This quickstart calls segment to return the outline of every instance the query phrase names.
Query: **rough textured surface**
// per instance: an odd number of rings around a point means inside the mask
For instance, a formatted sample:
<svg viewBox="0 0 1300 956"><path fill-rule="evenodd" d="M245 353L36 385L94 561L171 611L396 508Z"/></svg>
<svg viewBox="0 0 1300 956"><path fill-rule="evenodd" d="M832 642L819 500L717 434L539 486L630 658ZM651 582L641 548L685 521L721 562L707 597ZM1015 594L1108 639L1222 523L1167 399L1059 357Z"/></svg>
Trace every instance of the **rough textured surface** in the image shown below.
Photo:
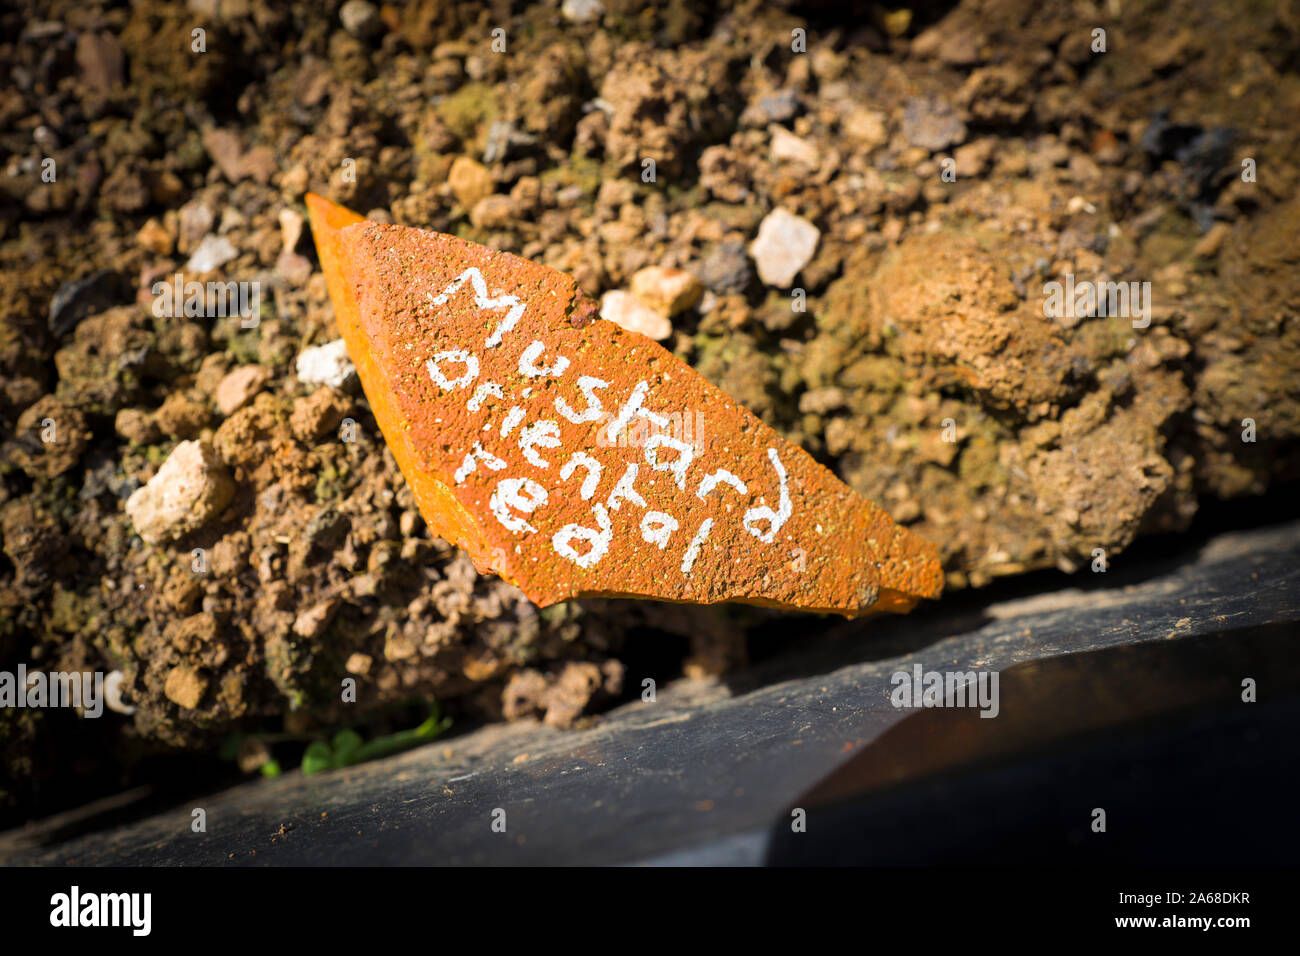
<svg viewBox="0 0 1300 956"><path fill-rule="evenodd" d="M563 271L596 302L649 266L690 270L708 291L673 319L664 346L852 487L940 547L950 594L1035 568L1090 568L1099 548L1113 566L1142 535L1185 527L1207 500L1286 491L1300 473L1296 119L1300 113L1295 5L1196 0L1126 4L1108 16L1109 52L1091 53L1097 11L1059 2L980 0L917 7L901 34L827 4L606 2L603 16L574 24L555 3L386 5L345 29L339 4L211 3L206 54L189 51L195 13L179 3L22 2L0 9L0 154L0 670L24 664L119 669L133 717L84 726L34 711L0 718L0 804L42 807L129 779L159 747L207 748L249 725L289 736L286 754L337 722L379 720L404 699L435 694L458 715L502 716L506 685L530 669L552 683L570 663L627 664L624 698L639 688L637 646L658 648L670 669L709 674L740 667L768 612L582 600L537 613L520 593L430 534L361 394L296 380L295 357L341 335L303 220L308 189L379 219L456 235ZM181 441L209 438L239 487L220 520L163 547L140 541L123 506ZM260 323L249 329L234 315L156 317L152 284L177 274L209 235L237 251L210 280L262 283ZM1064 277L1152 282L1151 325L1137 330L1124 317L1042 315L1044 282ZM760 282L748 251L764 218L779 207L814 224L822 235L797 280L806 300ZM272 371L267 387L227 418L214 399L224 375L251 363ZM181 664L210 676L200 707L184 711L164 695L166 673ZM485 168L490 192L467 208L448 183L455 163ZM212 637L190 642L174 623L204 617ZM337 701L344 676L358 680L358 704ZM497 25L510 37L504 54L487 47ZM806 30L807 53L789 50L793 29ZM55 443L40 441L44 418L56 420ZM210 571L194 572L194 548L205 549ZM600 689L578 723L609 700Z"/></svg>
<svg viewBox="0 0 1300 956"><path fill-rule="evenodd" d="M1088 586L1028 594L1006 581L994 604L985 593L967 592L903 619L846 623L796 652L790 648L741 680L677 682L660 688L656 700L626 704L589 729L561 733L532 721L494 727L334 775L249 783L126 825L64 840L49 826L0 836L0 862L99 865L380 865L689 863L759 865L780 847L803 862L828 862L847 850L892 865L969 860L969 841L979 840L982 854L1091 862L1116 858L1147 865L1286 865L1296 851L1284 762L1295 754L1294 721L1300 674L1290 647L1300 614L1296 586L1300 525L1221 536L1184 554L1094 576ZM894 708L894 673L925 669L998 671L1003 719L982 720L974 710ZM856 760L872 770L882 797L845 825L807 791ZM1049 735L1031 755L1042 762L1029 780L1020 772L986 804L970 801L986 771L1012 765L1025 724ZM1106 752L1139 751L1111 778L1079 774L1088 753L1077 732L1117 723L1126 731ZM1113 827L1102 848L1088 838L1089 815L1077 809L1079 791L1141 827ZM1178 751L1161 754L1169 714L1192 704L1199 719ZM1205 717L1250 721L1282 705L1287 720L1211 736ZM1270 673L1268 701L1242 704L1240 674ZM924 783L943 772L919 809L915 789L890 798L890 782ZM511 840L482 824L488 807L505 809ZM809 832L791 838L790 806L806 807ZM189 832L191 805L208 808L208 833ZM1036 844L1012 841L1026 820L1040 825ZM1170 786L1190 776L1200 785L1167 795ZM289 818L300 823L288 840L275 836ZM1259 827L1276 825L1278 840L1259 839ZM1047 727L1031 726L1039 713L1053 715ZM1067 693L1063 708L1042 697Z"/></svg>
<svg viewBox="0 0 1300 956"><path fill-rule="evenodd" d="M329 277L340 318L371 403L432 529L469 551L477 566L500 573L542 607L581 596L640 596L695 603L730 601L854 614L873 609L908 610L919 597L938 597L942 580L933 545L897 526L879 508L853 494L821 466L652 341L593 316L595 308L564 274L442 234L360 221L336 229L350 214L309 195L316 242L331 247Z"/></svg>

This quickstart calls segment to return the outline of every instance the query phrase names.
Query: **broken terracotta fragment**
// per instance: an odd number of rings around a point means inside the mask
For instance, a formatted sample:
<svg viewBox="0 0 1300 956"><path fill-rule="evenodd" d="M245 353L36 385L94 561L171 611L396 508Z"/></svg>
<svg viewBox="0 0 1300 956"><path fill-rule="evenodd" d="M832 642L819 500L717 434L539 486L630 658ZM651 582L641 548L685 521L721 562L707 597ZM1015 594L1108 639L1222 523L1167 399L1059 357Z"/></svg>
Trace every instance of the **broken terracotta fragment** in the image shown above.
<svg viewBox="0 0 1300 956"><path fill-rule="evenodd" d="M312 228L339 327L379 425L432 531L467 551L481 570L499 573L541 607L580 596L637 597L696 603L729 601L855 615L871 610L907 611L922 597L937 597L943 585L936 547L904 528L655 342L598 317L598 308L561 272L451 236L369 221L317 195L307 194Z"/></svg>

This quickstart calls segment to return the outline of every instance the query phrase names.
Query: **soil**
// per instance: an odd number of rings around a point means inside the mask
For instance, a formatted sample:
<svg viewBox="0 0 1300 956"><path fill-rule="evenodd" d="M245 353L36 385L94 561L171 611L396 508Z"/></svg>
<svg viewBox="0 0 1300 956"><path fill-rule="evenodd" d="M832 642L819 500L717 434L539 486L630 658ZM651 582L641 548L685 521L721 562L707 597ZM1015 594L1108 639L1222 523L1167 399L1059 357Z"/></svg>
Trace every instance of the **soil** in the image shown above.
<svg viewBox="0 0 1300 956"><path fill-rule="evenodd" d="M1138 535L1185 528L1205 500L1257 495L1300 476L1300 169L1294 151L1300 107L1300 5L1188 0L1101 5L985 0L883 7L728 0L705 12L699 4L607 0L594 22L570 23L557 3L383 5L225 0L19 3L0 13L0 436L0 668L120 671L131 716L107 712L93 733L38 709L0 710L0 805L27 815L91 772L126 783L142 757L165 749L209 750L238 732L271 731L299 741L416 698L435 697L457 714L569 726L642 684L619 657L634 631L687 634L686 672L715 674L744 664L746 632L771 613L582 600L540 611L428 531L359 391L299 381L297 355L338 338L323 276L302 222L311 189L377 219L450 233L569 272L590 297L626 288L644 266L686 268L707 286L699 302L674 317L668 348L940 550L950 589L1046 566L1075 570L1116 559ZM143 540L125 505L185 441L199 441L234 487L219 515L159 545ZM155 316L153 283L173 277L262 283L260 319ZM748 251L763 218L778 207L815 225L821 237L791 289L763 284ZM1150 283L1148 326L1114 315L1045 315L1046 284L1066 280ZM357 703L340 702L342 679L358 682Z"/></svg>

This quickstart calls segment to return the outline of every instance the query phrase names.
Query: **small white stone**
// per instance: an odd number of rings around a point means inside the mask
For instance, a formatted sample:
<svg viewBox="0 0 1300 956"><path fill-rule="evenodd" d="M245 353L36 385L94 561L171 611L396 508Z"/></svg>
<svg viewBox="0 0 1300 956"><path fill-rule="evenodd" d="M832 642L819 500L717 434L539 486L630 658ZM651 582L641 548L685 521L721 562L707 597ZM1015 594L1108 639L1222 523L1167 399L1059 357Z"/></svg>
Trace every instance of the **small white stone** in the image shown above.
<svg viewBox="0 0 1300 956"><path fill-rule="evenodd" d="M848 138L862 145L869 151L889 142L888 115L882 112L852 105L841 121L841 129Z"/></svg>
<svg viewBox="0 0 1300 956"><path fill-rule="evenodd" d="M768 128L771 139L771 151L773 158L798 164L815 170L820 164L820 155L818 149L811 142L795 135L779 125L773 124Z"/></svg>
<svg viewBox="0 0 1300 956"><path fill-rule="evenodd" d="M355 373L355 367L348 358L344 339L339 339L324 345L306 349L297 357L296 368L299 381L308 385L325 385L337 389L341 388Z"/></svg>
<svg viewBox="0 0 1300 956"><path fill-rule="evenodd" d="M210 445L200 441L185 441L178 444L151 480L131 495L126 504L126 511L141 538L152 544L178 537L200 527L226 507L233 495L234 487Z"/></svg>
<svg viewBox="0 0 1300 956"><path fill-rule="evenodd" d="M798 274L813 258L821 233L812 223L778 207L767 215L760 225L757 237L748 249L755 262L760 279L767 285L783 288L789 288Z"/></svg>
<svg viewBox="0 0 1300 956"><path fill-rule="evenodd" d="M135 713L135 708L125 703L121 697L121 686L125 679L124 673L120 670L114 670L105 676L104 687L104 701L109 710L129 716Z"/></svg>
<svg viewBox="0 0 1300 956"><path fill-rule="evenodd" d="M699 279L691 273L682 269L657 266L648 266L638 271L631 279L630 290L633 295L656 312L669 318L697 304L703 292L703 287Z"/></svg>
<svg viewBox="0 0 1300 956"><path fill-rule="evenodd" d="M211 229L215 221L213 211L199 200L192 200L180 208L179 213L178 251L183 254L191 253L201 240Z"/></svg>
<svg viewBox="0 0 1300 956"><path fill-rule="evenodd" d="M605 13L604 5L598 0L564 0L561 7L562 15L569 21L576 24L585 24L599 20Z"/></svg>
<svg viewBox="0 0 1300 956"><path fill-rule="evenodd" d="M614 323L627 330L637 332L655 340L667 339L672 333L672 324L669 319L650 308L630 293L620 290L611 290L602 297L600 311L601 317Z"/></svg>
<svg viewBox="0 0 1300 956"><path fill-rule="evenodd" d="M330 597L301 612L295 620L293 627L294 632L301 637L308 639L313 639L319 636L331 621L340 602L337 597Z"/></svg>
<svg viewBox="0 0 1300 956"><path fill-rule="evenodd" d="M295 252L303 230L304 218L294 210L286 207L279 211L279 224L281 228L282 240L282 251L291 253Z"/></svg>
<svg viewBox="0 0 1300 956"><path fill-rule="evenodd" d="M340 8L340 21L347 32L358 39L366 39L379 33L383 28L378 9L366 0L349 0Z"/></svg>
<svg viewBox="0 0 1300 956"><path fill-rule="evenodd" d="M208 233L194 250L185 267L186 272L204 274L212 272L238 256L238 251L228 238Z"/></svg>

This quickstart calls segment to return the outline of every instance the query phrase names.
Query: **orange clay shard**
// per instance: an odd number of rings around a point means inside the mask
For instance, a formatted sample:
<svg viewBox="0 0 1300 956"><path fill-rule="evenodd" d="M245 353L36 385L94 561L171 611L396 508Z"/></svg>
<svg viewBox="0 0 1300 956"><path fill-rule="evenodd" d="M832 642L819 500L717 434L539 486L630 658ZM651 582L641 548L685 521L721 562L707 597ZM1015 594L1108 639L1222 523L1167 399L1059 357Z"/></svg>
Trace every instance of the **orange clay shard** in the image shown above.
<svg viewBox="0 0 1300 956"><path fill-rule="evenodd" d="M935 546L907 530L658 344L603 319L567 274L451 236L369 221L315 194L307 195L312 229L340 329L380 428L432 532L467 550L480 570L496 572L541 607L580 596L637 597L696 603L733 601L854 616L871 610L908 611L920 597L938 597L943 581Z"/></svg>

